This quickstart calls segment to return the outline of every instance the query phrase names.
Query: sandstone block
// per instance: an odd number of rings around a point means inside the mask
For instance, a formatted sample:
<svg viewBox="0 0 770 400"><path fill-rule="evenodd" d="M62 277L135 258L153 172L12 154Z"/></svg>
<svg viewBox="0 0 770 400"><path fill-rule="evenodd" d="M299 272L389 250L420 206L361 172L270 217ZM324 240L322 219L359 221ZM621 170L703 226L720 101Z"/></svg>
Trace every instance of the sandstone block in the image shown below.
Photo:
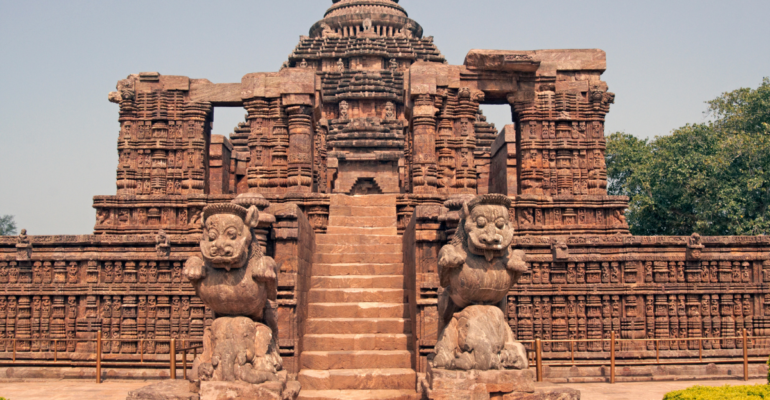
<svg viewBox="0 0 770 400"><path fill-rule="evenodd" d="M255 385L242 382L201 382L200 395L200 400L283 400L282 393L286 384L280 382L272 382L259 385Z"/></svg>
<svg viewBox="0 0 770 400"><path fill-rule="evenodd" d="M404 280L403 275L385 276L370 276L361 275L357 276L323 277L313 277L311 280L311 287L316 288L324 288L328 289L337 288L373 288L400 289L404 288Z"/></svg>
<svg viewBox="0 0 770 400"><path fill-rule="evenodd" d="M313 263L313 276L329 276L352 275L394 275L403 274L403 263L381 263L383 264L370 263Z"/></svg>
<svg viewBox="0 0 770 400"><path fill-rule="evenodd" d="M363 302L361 303L313 303L309 304L308 318L312 318L408 318L408 310L400 303L371 303Z"/></svg>
<svg viewBox="0 0 770 400"><path fill-rule="evenodd" d="M346 390L355 389L359 390L388 388L389 389L408 389L415 390L416 374L414 370L410 369L369 369L343 370L305 370L301 371L298 378L304 390Z"/></svg>
<svg viewBox="0 0 770 400"><path fill-rule="evenodd" d="M310 289L308 296L309 303L317 303L362 302L373 302L394 303L403 302L404 298L404 290L400 289Z"/></svg>
<svg viewBox="0 0 770 400"><path fill-rule="evenodd" d="M336 369L365 369L375 365L381 368L411 368L411 355L409 351L348 351L318 352L315 351L311 352L303 352L301 359L302 368L323 370Z"/></svg>
<svg viewBox="0 0 770 400"><path fill-rule="evenodd" d="M146 386L128 393L127 400L198 400L199 397L191 383L184 380L169 380Z"/></svg>
<svg viewBox="0 0 770 400"><path fill-rule="evenodd" d="M366 334L387 333L391 334L406 333L410 330L409 320L398 318L391 319L369 318L355 318L345 319L341 318L319 319L313 319L307 320L306 329L307 334Z"/></svg>
<svg viewBox="0 0 770 400"><path fill-rule="evenodd" d="M408 348L411 335L394 333L395 334L307 334L303 337L304 351L336 351L359 350L400 350Z"/></svg>

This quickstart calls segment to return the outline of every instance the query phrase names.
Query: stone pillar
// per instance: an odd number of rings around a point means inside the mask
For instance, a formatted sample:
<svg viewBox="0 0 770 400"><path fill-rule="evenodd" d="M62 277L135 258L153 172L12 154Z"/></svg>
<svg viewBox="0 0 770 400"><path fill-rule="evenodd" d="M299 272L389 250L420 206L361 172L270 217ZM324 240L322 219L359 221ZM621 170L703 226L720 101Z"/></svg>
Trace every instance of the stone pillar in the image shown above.
<svg viewBox="0 0 770 400"><path fill-rule="evenodd" d="M268 133L271 127L269 116L269 104L266 98L257 98L245 102L245 107L248 113L247 116L250 126L250 132L248 142L248 146L250 154L250 159L247 177L249 192L256 193L261 193L267 189L268 185L268 175L270 154L267 146L268 140Z"/></svg>
<svg viewBox="0 0 770 400"><path fill-rule="evenodd" d="M209 194L228 194L235 189L230 187L230 173L231 155L233 147L229 139L221 135L212 135L209 151Z"/></svg>
<svg viewBox="0 0 770 400"><path fill-rule="evenodd" d="M287 111L289 123L288 175L288 188L289 192L298 192L309 193L312 189L312 166L313 130L312 111L310 107L298 105L287 107Z"/></svg>
<svg viewBox="0 0 770 400"><path fill-rule="evenodd" d="M436 119L435 115L438 110L434 107L432 95L420 95L414 101L412 161L412 176L413 192L416 194L436 193L438 183L436 166L437 162L436 151Z"/></svg>

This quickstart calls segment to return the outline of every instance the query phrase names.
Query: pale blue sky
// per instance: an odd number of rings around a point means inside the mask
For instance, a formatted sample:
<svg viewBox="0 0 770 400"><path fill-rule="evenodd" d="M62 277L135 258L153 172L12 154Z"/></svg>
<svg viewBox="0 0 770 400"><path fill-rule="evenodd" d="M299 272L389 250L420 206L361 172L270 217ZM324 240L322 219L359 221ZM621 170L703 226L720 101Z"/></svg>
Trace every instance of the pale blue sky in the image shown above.
<svg viewBox="0 0 770 400"><path fill-rule="evenodd" d="M91 207L92 196L114 194L118 107L106 100L118 80L132 73L147 71L209 79L213 82L238 82L245 73L277 70L299 40L332 3L328 0L126 1L38 0L0 1L0 214L15 214L19 228L27 228L30 234L86 234L92 231L96 214ZM601 48L607 52L608 69L603 78L618 96L607 121L609 132L621 130L643 137L668 134L671 130L688 123L704 121L705 101L739 87L757 87L764 76L770 76L770 1L651 0L641 1L598 0L571 1L457 0L401 0L411 17L419 22L452 64L460 64L471 48L528 50L550 48ZM228 109L216 112L214 133L228 134L246 112L240 109ZM507 111L497 106L486 112L499 127L510 121Z"/></svg>

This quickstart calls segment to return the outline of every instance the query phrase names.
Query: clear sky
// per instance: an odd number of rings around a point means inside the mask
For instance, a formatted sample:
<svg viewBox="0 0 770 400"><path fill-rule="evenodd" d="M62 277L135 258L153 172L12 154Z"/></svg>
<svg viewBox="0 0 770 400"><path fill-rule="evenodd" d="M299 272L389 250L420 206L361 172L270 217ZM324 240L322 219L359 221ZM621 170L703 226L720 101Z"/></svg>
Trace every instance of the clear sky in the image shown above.
<svg viewBox="0 0 770 400"><path fill-rule="evenodd" d="M65 0L0 0L0 214L14 214L19 228L27 228L30 234L91 234L96 216L91 206L93 195L114 195L117 160L118 106L107 101L107 95L126 75L146 71L208 79L216 83L237 82L248 72L277 71L299 41L332 3L328 0L152 0ZM687 123L704 122L705 101L738 87L757 87L764 76L770 76L770 0L656 0L634 1L604 0L562 1L477 0L401 0L411 17L420 23L451 64L460 64L472 48L525 50L553 48L601 48L607 52L608 69L603 78L617 97L607 121L607 131L625 131L641 137L664 135ZM213 133L228 134L246 112L241 109L217 110ZM510 121L509 112L497 105L486 112L499 128Z"/></svg>

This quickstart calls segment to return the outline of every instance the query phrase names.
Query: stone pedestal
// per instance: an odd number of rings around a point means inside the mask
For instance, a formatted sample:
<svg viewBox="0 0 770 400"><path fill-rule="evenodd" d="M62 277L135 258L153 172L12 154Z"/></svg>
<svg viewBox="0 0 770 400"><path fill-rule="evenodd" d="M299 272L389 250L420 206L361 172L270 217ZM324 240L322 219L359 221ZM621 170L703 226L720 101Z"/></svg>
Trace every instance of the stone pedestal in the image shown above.
<svg viewBox="0 0 770 400"><path fill-rule="evenodd" d="M197 388L195 384L185 380L167 380L146 386L128 393L127 400L199 400L199 396L197 392Z"/></svg>
<svg viewBox="0 0 770 400"><path fill-rule="evenodd" d="M285 374L281 374L284 378L278 381L267 382L259 385L255 385L243 382L200 382L200 400L290 400L296 398L300 390L299 382L293 381L287 382Z"/></svg>
<svg viewBox="0 0 770 400"><path fill-rule="evenodd" d="M433 400L580 400L580 391L568 388L547 391L535 390L534 372L528 369L522 370L492 370L484 371L474 370L466 371L456 370L434 369L429 364L422 390L428 399Z"/></svg>
<svg viewBox="0 0 770 400"><path fill-rule="evenodd" d="M284 371L280 371L277 375L278 380L258 384L252 384L244 382L229 382L201 381L191 382L183 380L169 380L156 383L128 393L127 400L295 400L300 392L300 382L288 380L288 374Z"/></svg>
<svg viewBox="0 0 770 400"><path fill-rule="evenodd" d="M485 400L501 398L501 396L513 393L527 393L531 394L535 392L534 381L534 372L530 370L490 370L486 371L474 370L466 371L456 370L434 369L429 365L426 377L426 385L425 392L430 400Z"/></svg>

